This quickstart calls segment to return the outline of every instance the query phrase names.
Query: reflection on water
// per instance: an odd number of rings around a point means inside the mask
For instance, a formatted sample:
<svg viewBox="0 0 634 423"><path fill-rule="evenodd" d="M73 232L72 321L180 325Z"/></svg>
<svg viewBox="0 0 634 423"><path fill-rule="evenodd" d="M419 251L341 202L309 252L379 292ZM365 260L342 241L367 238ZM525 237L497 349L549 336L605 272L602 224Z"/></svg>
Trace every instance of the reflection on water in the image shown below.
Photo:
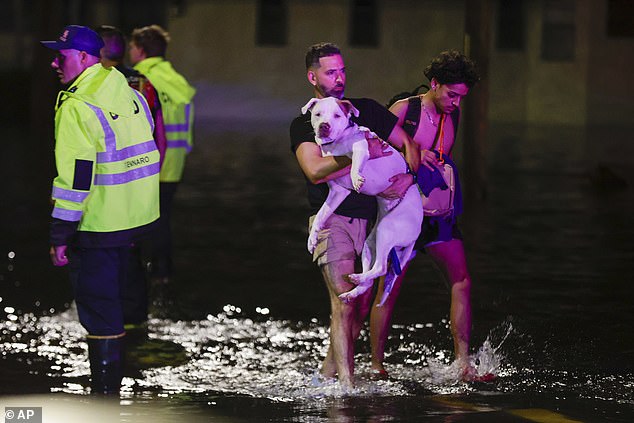
<svg viewBox="0 0 634 423"><path fill-rule="evenodd" d="M373 381L369 369L369 343L367 329L357 344L357 388L345 392L334 382L320 379L315 372L327 348L328 299L320 276L305 250L307 215L302 177L289 150L285 126L250 132L221 132L199 127L197 151L189 159L186 179L178 191L174 218L176 273L171 287L175 305L150 321L149 347L130 355L139 362L125 374L123 397L134 422L151 410L165 408L173 420L242 421L513 421L537 408L579 421L630 421L634 412L634 308L631 302L634 225L632 200L634 144L628 132L609 135L597 152L592 130L495 127L487 155L488 197L485 203L468 205L462 228L473 279L474 327L471 350L481 373L492 372L499 376L492 383L460 383L453 367L448 317L448 292L427 257L421 254L411 266L396 311L386 359L391 380ZM11 207L0 207L2 230L0 267L0 394L51 393L86 398L89 372L83 330L77 322L65 271L50 268L46 243L50 175L26 173L13 158L27 157L33 145L3 145L0 163L34 187L27 192L11 180L7 185ZM599 166L606 163L628 186L616 184Z"/></svg>
<svg viewBox="0 0 634 423"><path fill-rule="evenodd" d="M188 359L183 365L149 368L137 376L124 378L122 398L130 400L130 404L144 403L143 399L180 398L188 402L216 403L232 397L258 398L289 405L301 415L317 408L329 407L331 413L340 413L338 406L349 401L386 401L398 398L423 398L444 407L455 408L454 412L497 412L506 407L487 397L507 394L535 398L536 394L566 398L608 401L633 405L634 374L597 374L539 367L540 358L525 337L515 331L509 321L500 325L472 357L482 373L494 372L498 377L494 382L483 384L465 384L459 381L459 370L451 366L449 350L438 349L432 342L422 344L422 340L436 339L447 330L446 322L404 325L397 325L393 334L402 341L390 359L390 381L374 381L370 376L367 353L357 354L357 388L344 391L335 381L321 379L315 371L327 347L327 328L315 321L303 322L243 317L234 306L226 306L224 312L199 321L178 321L150 319L151 338L177 344L185 349ZM45 317L23 315L3 327L0 351L8 362L25 362L32 366L32 373L44 372L50 379L50 391L86 395L89 373L83 330L76 320L76 310L72 306L68 311ZM483 403L464 403L456 398L472 398L480 395L488 399ZM370 342L364 332L361 342Z"/></svg>
<svg viewBox="0 0 634 423"><path fill-rule="evenodd" d="M163 391L172 393L212 391L266 398L276 401L291 401L344 396L389 396L410 395L417 392L442 393L457 393L471 390L469 386L460 382L460 370L450 365L449 351L438 349L432 345L420 344L418 340L427 339L447 330L446 323L442 324L440 332L432 323L396 327L395 333L404 339L406 333L408 340L398 347L398 353L404 357L401 363L393 364L390 381L375 381L371 379L367 354L359 355L358 385L353 390L344 390L333 380L320 378L316 370L328 346L328 328L314 320L306 323L261 318L256 320L241 316L236 307L228 305L223 313L198 321L173 321L154 318L150 320L150 339L181 345L189 358L181 366L174 363L144 370L138 378L128 377L123 382L124 392ZM89 392L82 384L89 374L83 329L77 321L75 307L52 316L38 318L31 314L24 315L4 327L3 334L4 343L0 347L2 354L19 360L44 361L50 363L46 374L56 378L52 392L80 393ZM515 371L511 368L502 369L500 349L504 339L494 349L488 338L473 358L481 373L493 372L501 376L509 376ZM365 332L360 342L369 343ZM509 324L505 337L513 330Z"/></svg>

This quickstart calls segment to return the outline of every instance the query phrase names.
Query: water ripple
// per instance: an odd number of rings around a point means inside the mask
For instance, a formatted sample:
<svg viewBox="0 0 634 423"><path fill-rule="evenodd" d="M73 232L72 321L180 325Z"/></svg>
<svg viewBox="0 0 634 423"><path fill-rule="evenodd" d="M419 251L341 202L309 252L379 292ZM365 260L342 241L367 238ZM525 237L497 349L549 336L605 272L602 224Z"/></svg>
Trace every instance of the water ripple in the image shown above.
<svg viewBox="0 0 634 423"><path fill-rule="evenodd" d="M549 392L555 395L577 395L588 398L634 404L632 389L616 389L620 387L634 386L634 374L584 374L580 372L540 367L538 354L531 347L530 338L518 333L510 322L505 322L490 332L489 336L471 359L479 375L490 373L497 375L496 381L484 385L463 383L460 379L460 370L451 360L451 352L426 343L433 335L448 332L448 322L395 325L392 336L399 340L399 344L387 357L391 378L383 381L372 380L368 354L362 351L356 355L356 388L345 390L335 380L324 380L316 371L328 347L328 330L315 319L304 323L260 317L252 318L243 317L237 308L224 312L199 321L175 321L154 318L149 321L150 339L178 345L188 357L183 363L145 369L136 376L124 378L123 393L161 392L171 395L181 393L213 393L264 398L277 402L311 402L326 398L355 397L402 397L415 395L460 394L481 390L512 393ZM76 319L76 309L72 308L56 315L37 317L31 314L18 315L16 319L2 323L0 352L4 356L14 356L36 364L35 372L41 372L57 381L52 391L86 394L89 370L83 329ZM362 332L362 342L368 343L367 334Z"/></svg>

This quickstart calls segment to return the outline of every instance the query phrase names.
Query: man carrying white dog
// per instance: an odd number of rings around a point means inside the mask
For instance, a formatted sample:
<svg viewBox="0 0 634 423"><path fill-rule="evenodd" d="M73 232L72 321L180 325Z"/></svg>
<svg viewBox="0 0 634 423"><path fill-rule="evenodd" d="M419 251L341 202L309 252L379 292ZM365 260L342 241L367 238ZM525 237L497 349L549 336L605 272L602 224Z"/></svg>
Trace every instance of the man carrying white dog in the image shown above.
<svg viewBox="0 0 634 423"><path fill-rule="evenodd" d="M350 388L354 386L354 342L358 336L371 304L371 290L349 302L345 303L339 299L339 295L355 287L345 279L347 275L360 271L359 260L364 242L369 231L368 224L375 219L377 210L375 198L352 192L329 218L325 229L320 232L313 258L318 264L328 288L331 306L330 343L327 355L321 366L320 374L328 379L337 376L342 387ZM343 156L333 156L323 157L311 125L311 115L307 113L294 119L290 127L291 147L307 180L308 197L313 217L327 197L328 189L326 182L349 172L350 158ZM329 97L344 98L346 76L343 58L338 47L330 43L320 43L310 47L306 55L307 78L313 87L314 97L320 98ZM349 99L360 113L353 121L368 128L403 152L411 170L416 173L420 162L420 150L397 123L396 117L374 100L363 98ZM400 198L415 181L412 175L404 173L392 177L393 185L380 195L388 198ZM369 139L370 159L383 156L382 140Z"/></svg>

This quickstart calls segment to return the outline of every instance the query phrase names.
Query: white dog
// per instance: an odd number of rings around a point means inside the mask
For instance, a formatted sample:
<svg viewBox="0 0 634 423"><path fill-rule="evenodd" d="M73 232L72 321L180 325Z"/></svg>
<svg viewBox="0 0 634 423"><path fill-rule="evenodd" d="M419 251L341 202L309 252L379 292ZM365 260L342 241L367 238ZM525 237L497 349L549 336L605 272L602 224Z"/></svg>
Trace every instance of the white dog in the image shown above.
<svg viewBox="0 0 634 423"><path fill-rule="evenodd" d="M416 186L412 185L401 199L389 200L377 195L392 185L389 180L393 175L406 173L407 165L402 155L391 146L392 154L370 160L366 133L372 133L368 128L360 127L350 120L351 113L359 117L359 111L347 100L341 100L331 97L321 99L313 98L302 109L303 114L311 110L311 121L315 134L315 139L322 152L322 156L349 156L352 160L350 174L328 182L329 192L326 200L315 217L310 231L307 245L310 253L314 252L318 238L318 234L327 220L353 189L367 195L377 196L378 211L377 222L365 242L362 253L362 265L363 273L349 275L351 282L357 284L355 288L338 296L344 301L348 301L362 294L372 287L374 279L387 273L383 297L379 305L383 305L388 296L395 277L394 271L387 266L389 252L394 248L399 261L404 265L410 260L415 242L419 235L423 216L422 200Z"/></svg>

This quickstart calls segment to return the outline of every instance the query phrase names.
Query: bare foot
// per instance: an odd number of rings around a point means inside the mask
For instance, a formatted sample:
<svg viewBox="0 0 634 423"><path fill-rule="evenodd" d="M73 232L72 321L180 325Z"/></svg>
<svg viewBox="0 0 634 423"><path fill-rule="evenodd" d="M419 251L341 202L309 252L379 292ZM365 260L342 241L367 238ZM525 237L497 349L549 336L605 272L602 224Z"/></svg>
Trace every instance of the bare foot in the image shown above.
<svg viewBox="0 0 634 423"><path fill-rule="evenodd" d="M325 378L335 378L337 374L336 366L333 360L331 360L329 355L327 355L323 362L319 371L320 375Z"/></svg>
<svg viewBox="0 0 634 423"><path fill-rule="evenodd" d="M492 373L487 373L479 375L476 368L470 363L466 362L463 368L462 373L462 380L465 382L489 382L493 381L496 377L496 375Z"/></svg>
<svg viewBox="0 0 634 423"><path fill-rule="evenodd" d="M371 366L371 373L370 378L373 380L385 380L389 379L389 374L384 367L382 363L378 362L373 362Z"/></svg>
<svg viewBox="0 0 634 423"><path fill-rule="evenodd" d="M353 377L346 378L344 377L339 377L339 383L342 388L347 391L350 390L354 389L355 386L354 383Z"/></svg>
<svg viewBox="0 0 634 423"><path fill-rule="evenodd" d="M462 361L460 362L461 374L461 379L466 382L470 382L474 380L477 376L477 369L467 361Z"/></svg>
<svg viewBox="0 0 634 423"><path fill-rule="evenodd" d="M388 372L384 369L372 369L370 378L373 380L388 380L389 376Z"/></svg>

